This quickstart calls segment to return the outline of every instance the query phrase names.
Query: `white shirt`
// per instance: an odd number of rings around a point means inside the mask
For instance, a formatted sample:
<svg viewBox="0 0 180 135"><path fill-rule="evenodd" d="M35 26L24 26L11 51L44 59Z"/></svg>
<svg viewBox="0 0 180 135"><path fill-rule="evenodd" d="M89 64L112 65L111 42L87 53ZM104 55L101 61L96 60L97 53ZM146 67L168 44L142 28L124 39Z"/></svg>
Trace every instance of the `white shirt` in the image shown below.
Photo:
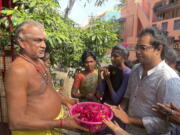
<svg viewBox="0 0 180 135"><path fill-rule="evenodd" d="M171 68L163 61L158 64L158 65L147 72L147 77L146 75L143 79L142 77L143 73L143 69L141 64L136 65L133 69L128 83L128 87L126 92L125 97L129 99L128 113L129 115L130 116L142 119L143 124L145 128L141 128L130 125L127 125L127 131L133 134L134 135L149 135L147 134L154 135L168 135L170 130L170 123L164 121L157 117L157 116L152 110L152 105L154 105L158 102L165 104L169 104L171 102L175 103L179 108L180 106L180 79L176 72Z"/></svg>

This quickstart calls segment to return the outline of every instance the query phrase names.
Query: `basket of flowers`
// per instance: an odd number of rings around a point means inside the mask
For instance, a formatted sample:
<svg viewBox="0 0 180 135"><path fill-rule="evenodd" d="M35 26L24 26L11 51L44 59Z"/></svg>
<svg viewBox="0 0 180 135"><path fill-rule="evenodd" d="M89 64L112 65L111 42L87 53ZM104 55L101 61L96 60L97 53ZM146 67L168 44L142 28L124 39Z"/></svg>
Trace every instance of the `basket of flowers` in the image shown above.
<svg viewBox="0 0 180 135"><path fill-rule="evenodd" d="M76 104L71 107L70 111L70 115L80 114L79 117L76 118L77 123L78 122L84 127L88 129L92 132L98 132L104 129L107 126L102 122L104 118L105 119L111 120L113 117L113 113L110 108L106 105L94 102L83 102Z"/></svg>

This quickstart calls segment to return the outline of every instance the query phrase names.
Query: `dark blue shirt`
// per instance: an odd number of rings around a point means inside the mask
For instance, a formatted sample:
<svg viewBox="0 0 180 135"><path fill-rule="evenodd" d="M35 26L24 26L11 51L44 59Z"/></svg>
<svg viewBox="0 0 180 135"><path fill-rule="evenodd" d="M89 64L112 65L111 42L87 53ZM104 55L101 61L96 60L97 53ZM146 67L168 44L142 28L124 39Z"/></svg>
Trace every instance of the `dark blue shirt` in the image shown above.
<svg viewBox="0 0 180 135"><path fill-rule="evenodd" d="M109 104L116 105L118 105L122 99L124 95L127 88L129 78L131 71L131 69L130 68L127 68L123 69L123 80L119 88L117 89L119 90L115 90L110 96L112 97L104 101L105 102ZM103 91L108 90L107 88L108 86L106 85L106 81L104 80L102 80L98 88L100 92L105 92Z"/></svg>

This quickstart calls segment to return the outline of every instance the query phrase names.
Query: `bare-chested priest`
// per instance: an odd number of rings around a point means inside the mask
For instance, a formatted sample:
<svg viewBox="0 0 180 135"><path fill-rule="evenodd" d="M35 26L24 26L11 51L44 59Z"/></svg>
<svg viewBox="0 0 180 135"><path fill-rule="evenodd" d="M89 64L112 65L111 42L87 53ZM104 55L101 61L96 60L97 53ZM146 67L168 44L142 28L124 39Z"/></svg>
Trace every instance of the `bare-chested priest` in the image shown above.
<svg viewBox="0 0 180 135"><path fill-rule="evenodd" d="M79 129L82 130L87 130L74 121L74 117L78 116L72 116L62 119L61 118L63 114L61 108L61 104L70 105L74 104L75 100L64 97L58 94L52 86L51 81L50 75L43 62L40 58L44 57L45 50L46 46L45 42L46 36L43 26L39 23L34 21L26 21L17 28L16 37L17 41L20 46L21 50L21 56L17 57L9 68L7 74L6 83L5 83L7 98L8 109L9 125L13 135L52 135L56 134L53 128L63 128L73 130Z"/></svg>

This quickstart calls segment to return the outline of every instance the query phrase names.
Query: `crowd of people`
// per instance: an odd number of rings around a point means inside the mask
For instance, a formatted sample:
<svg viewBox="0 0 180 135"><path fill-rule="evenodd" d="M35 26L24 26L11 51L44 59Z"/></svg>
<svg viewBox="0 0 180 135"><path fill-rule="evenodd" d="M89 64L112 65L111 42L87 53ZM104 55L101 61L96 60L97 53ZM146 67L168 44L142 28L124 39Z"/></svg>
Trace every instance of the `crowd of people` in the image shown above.
<svg viewBox="0 0 180 135"><path fill-rule="evenodd" d="M131 68L126 62L129 56L129 51L127 47L120 44L113 46L111 54L111 64L105 67L96 68L98 59L92 51L84 51L81 58L82 65L84 70L76 74L74 80L71 92L72 98L70 98L63 96L53 88L51 76L47 68L51 62L44 62L45 57L46 43L45 45L46 36L44 28L40 23L33 21L25 21L16 29L16 40L20 47L20 55L16 58L8 69L5 85L6 94L7 98L9 125L13 135L51 135L62 134L55 128L77 131L82 130L80 131L90 132L74 120L78 115L63 117L64 113L61 107L62 104L70 108L72 105L82 101L91 101L103 103L110 107L114 114L114 118L111 120L102 120L107 126L107 128L96 134L100 135L113 134L117 135L178 135L178 125L180 125L180 78L178 75L180 71L178 60L178 55L173 48L168 47L167 34L160 30L153 28L146 28L140 32L135 50L138 63Z"/></svg>

